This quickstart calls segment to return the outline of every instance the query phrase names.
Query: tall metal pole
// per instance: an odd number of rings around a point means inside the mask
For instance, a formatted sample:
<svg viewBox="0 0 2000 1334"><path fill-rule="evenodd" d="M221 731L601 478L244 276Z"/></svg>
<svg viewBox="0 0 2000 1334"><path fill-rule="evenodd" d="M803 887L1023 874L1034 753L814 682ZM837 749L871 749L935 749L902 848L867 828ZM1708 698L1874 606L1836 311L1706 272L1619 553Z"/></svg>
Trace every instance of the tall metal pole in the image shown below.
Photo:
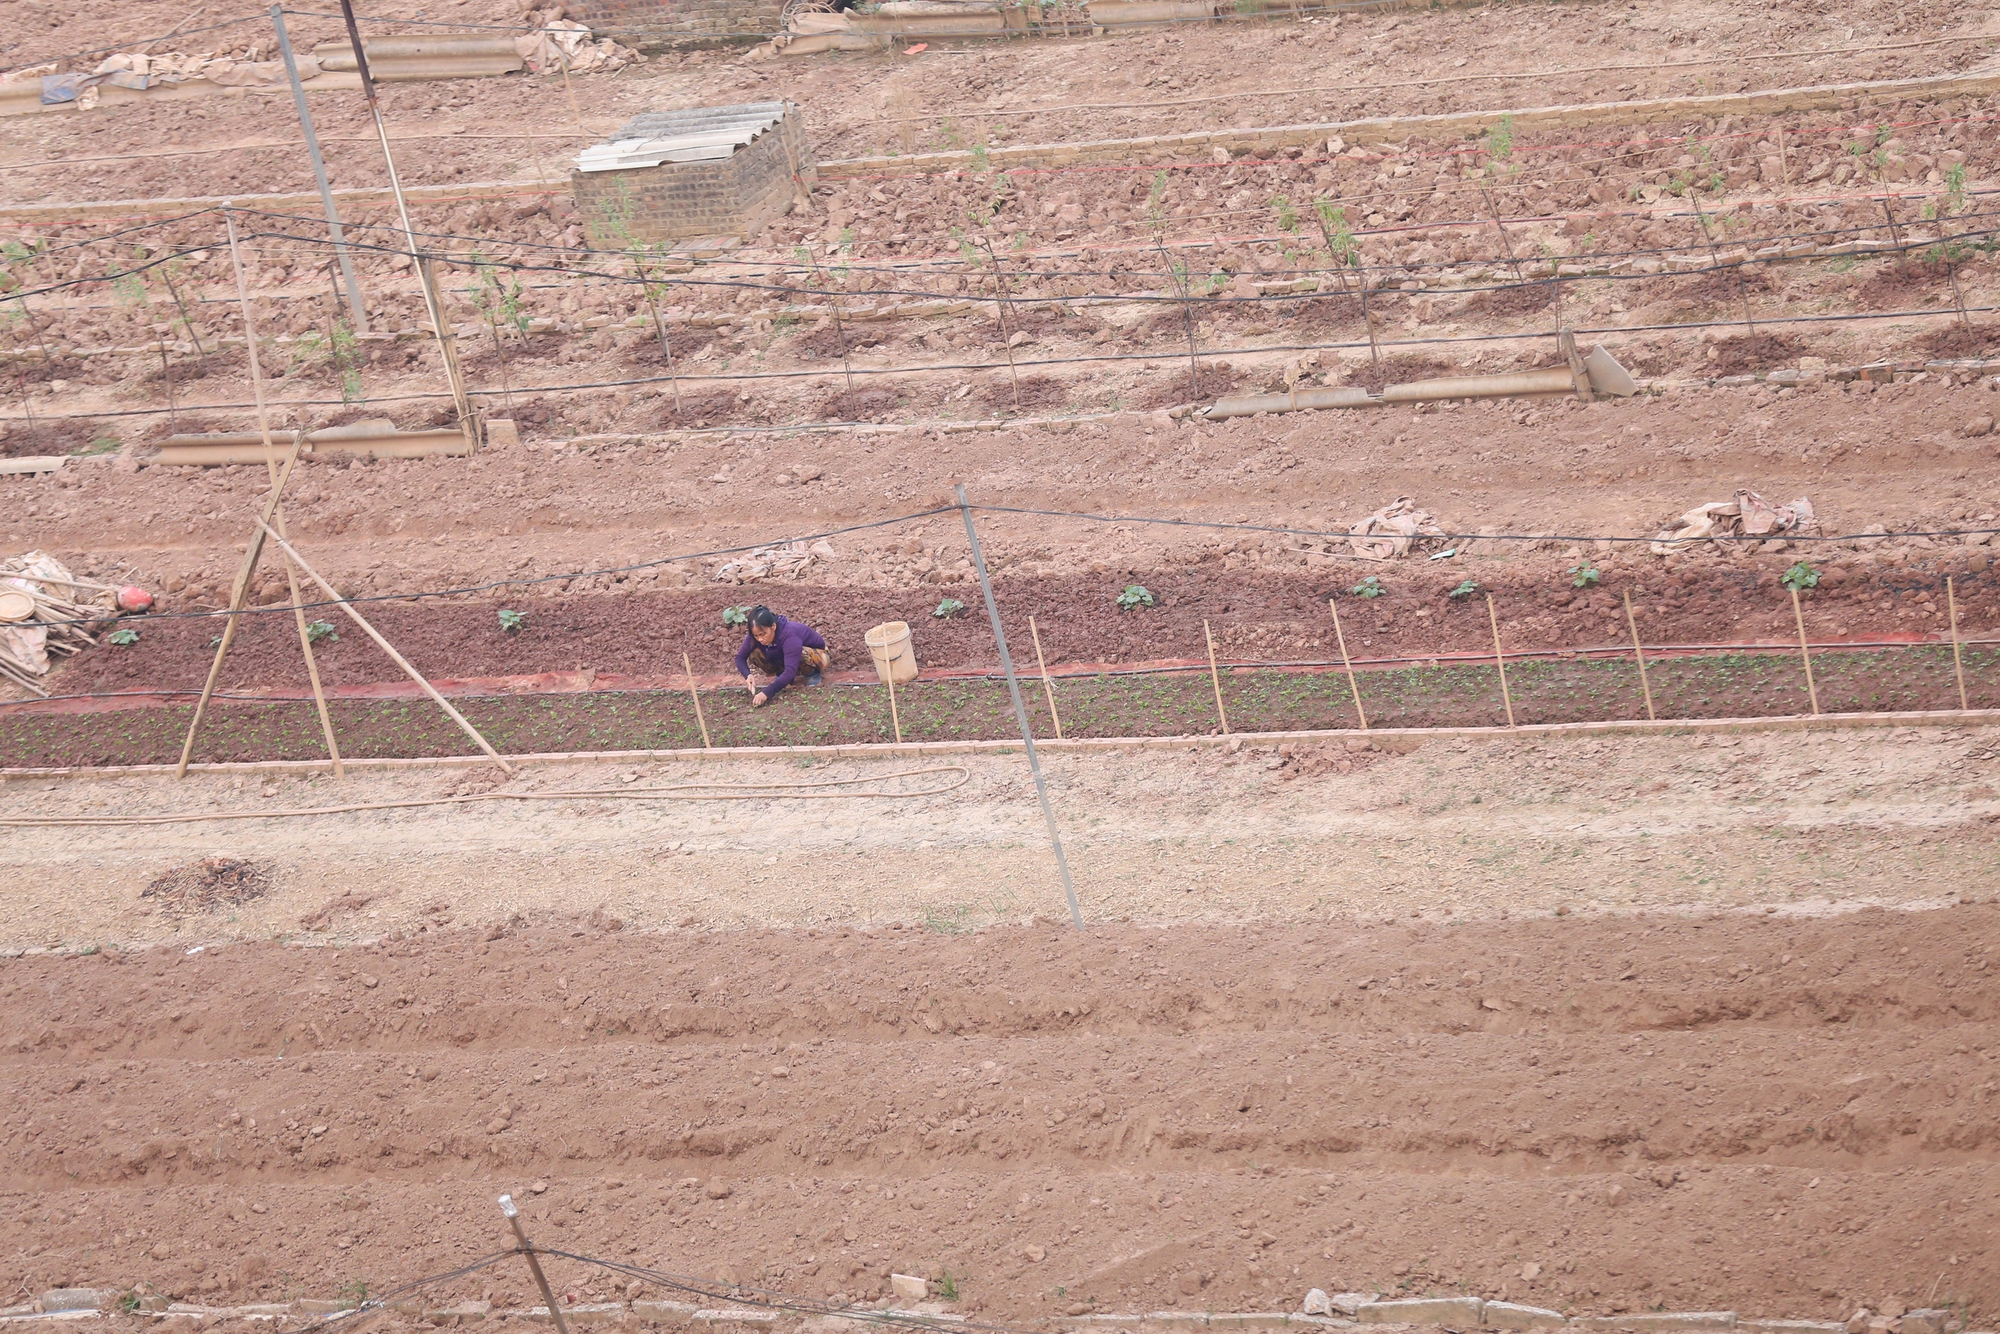
<svg viewBox="0 0 2000 1334"><path fill-rule="evenodd" d="M420 253L395 165L393 155L350 0L340 0L364 95L378 136L408 250L420 280L420 286L458 414L460 427L472 449L478 449L478 429L461 375L452 338L430 268L428 256Z"/></svg>
<svg viewBox="0 0 2000 1334"><path fill-rule="evenodd" d="M273 4L269 11L274 25L316 181L323 203L331 238L336 251L355 330L359 333L368 329L362 295L344 240L343 232L315 128L301 82L284 18L282 5Z"/></svg>
<svg viewBox="0 0 2000 1334"><path fill-rule="evenodd" d="M1084 924L1059 831L1040 768L1031 727L1004 634L988 573L962 483L956 487L956 499L964 521L972 558L980 584L1035 785L1074 926L1081 931Z"/></svg>
<svg viewBox="0 0 2000 1334"><path fill-rule="evenodd" d="M545 1302L559 1334L568 1334L567 1325L538 1260L536 1251L526 1235L518 1218L518 1208L507 1193L499 1197L499 1204L504 1215L508 1220L531 1270L532 1275Z"/></svg>

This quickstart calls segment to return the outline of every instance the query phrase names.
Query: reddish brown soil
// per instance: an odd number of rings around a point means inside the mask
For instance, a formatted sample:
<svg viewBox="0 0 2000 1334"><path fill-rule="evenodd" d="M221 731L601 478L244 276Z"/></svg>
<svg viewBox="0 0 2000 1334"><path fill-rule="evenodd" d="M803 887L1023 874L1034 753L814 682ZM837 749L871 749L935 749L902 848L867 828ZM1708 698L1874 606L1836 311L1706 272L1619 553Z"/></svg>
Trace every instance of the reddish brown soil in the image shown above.
<svg viewBox="0 0 2000 1334"><path fill-rule="evenodd" d="M809 1294L875 1295L889 1270L955 1275L965 1310L1013 1320L1072 1308L1294 1309L1306 1287L1465 1291L1584 1311L1680 1308L1828 1319L1887 1298L1967 1302L1976 1323L2000 1281L1995 1124L1987 1112L2000 993L1990 961L2000 908L1838 918L1605 919L1382 928L999 927L955 938L910 929L635 937L601 916L455 928L440 902L435 935L372 947L302 952L268 943L0 964L0 1049L15 1095L5 1125L10 1162L0 1237L26 1292L68 1283L135 1284L212 1301L324 1293L365 1278L373 1290L462 1263L501 1245L493 1195L511 1190L538 1240L558 1248ZM528 1275L511 1265L467 1281L451 1294L528 1305ZM612 1295L606 1276L563 1263L558 1290Z"/></svg>
<svg viewBox="0 0 2000 1334"><path fill-rule="evenodd" d="M1430 378L1453 372L1457 368L1435 358L1420 355L1398 354L1358 365L1347 377L1348 383L1366 388L1372 393L1379 393L1386 385Z"/></svg>
<svg viewBox="0 0 2000 1334"><path fill-rule="evenodd" d="M1713 345L1715 355L1710 364L1717 375L1732 375L1783 366L1792 363L1809 348L1804 340L1796 335L1760 333L1754 335L1746 334L1721 339Z"/></svg>
<svg viewBox="0 0 2000 1334"><path fill-rule="evenodd" d="M31 426L24 422L9 423L6 433L0 436L0 457L7 458L72 454L89 448L93 431L88 424L68 421L53 422L39 421Z"/></svg>
<svg viewBox="0 0 2000 1334"><path fill-rule="evenodd" d="M1494 667L1480 663L1366 672L1356 680L1372 728L1467 727L1636 720L1652 714L1663 720L1797 716L1810 712L1863 713L1993 707L2000 702L1996 656L1984 648L1963 655L1964 698L1947 648L1818 654L1812 693L1796 656L1780 653L1655 657L1643 685L1629 656L1577 662L1518 660L1510 665L1505 698ZM991 678L909 682L899 689L896 719L880 687L847 680L825 689L794 688L774 707L755 709L741 688L706 689L705 732L683 688L462 697L458 708L498 750L512 754L689 749L709 743L722 747L1012 739L1019 734L1005 685ZM52 713L30 704L0 712L0 768L29 768L171 763L177 759L192 718L192 704ZM1061 716L1067 738L1184 736L1222 731L1207 674L1188 670L1109 676L1057 669ZM1233 673L1219 683L1230 725L1238 734L1357 728L1349 684L1342 674L1273 672ZM408 693L389 699L336 699L329 707L339 748L350 759L469 755L474 745L440 710ZM215 762L323 759L327 751L313 705L295 695L291 702L247 703L225 698L207 715L194 757ZM1024 700L1039 736L1055 731L1032 677ZM1349 759L1342 745L1321 743L1329 760Z"/></svg>
<svg viewBox="0 0 2000 1334"><path fill-rule="evenodd" d="M1016 655L1028 651L1031 615L1050 662L1151 661L1202 656L1206 620L1225 660L1253 662L1332 658L1336 649L1327 599L1338 598L1351 650L1362 659L1479 653L1492 647L1484 597L1450 598L1465 573L1476 572L1498 603L1503 641L1509 652L1619 644L1628 638L1622 599L1629 591L1648 645L1783 642L1796 634L1788 596L1777 581L1778 563L1618 578L1584 590L1503 571L1449 569L1448 563L1382 567L1380 598L1356 598L1349 589L1367 570L1350 564L1316 574L1128 570L1093 576L999 579L995 596ZM726 671L742 636L721 624L723 609L762 601L823 631L843 668L867 665L863 635L870 626L897 619L912 624L920 663L930 667L997 666L998 656L975 584L966 571L950 571L956 582L901 590L772 585L716 586L711 591L367 605L368 618L426 674L454 678L584 669L658 678L679 671L683 652L705 673ZM1806 596L1809 634L1826 639L1922 634L1945 628L1942 578L1838 564ZM217 618L129 619L142 638L132 646L99 645L72 658L52 683L59 693L201 686L212 660ZM245 618L224 668L225 687L294 682L302 670L291 614L269 611ZM402 673L368 639L329 607L310 613L336 622L339 635L316 648L324 680L335 686L398 679ZM2000 625L2000 574L1960 572L1956 587L1963 632ZM1155 606L1120 613L1114 599L1135 580L1154 594ZM511 635L499 628L498 607L525 607L527 624ZM932 614L948 595L967 609L942 620Z"/></svg>

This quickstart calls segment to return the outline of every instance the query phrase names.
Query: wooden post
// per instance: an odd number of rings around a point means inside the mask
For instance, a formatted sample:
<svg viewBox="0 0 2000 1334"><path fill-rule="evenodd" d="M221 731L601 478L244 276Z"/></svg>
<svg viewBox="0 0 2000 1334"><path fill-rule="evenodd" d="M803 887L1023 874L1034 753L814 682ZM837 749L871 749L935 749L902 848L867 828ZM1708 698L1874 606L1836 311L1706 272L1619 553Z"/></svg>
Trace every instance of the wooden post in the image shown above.
<svg viewBox="0 0 2000 1334"><path fill-rule="evenodd" d="M1040 642L1035 617L1030 616L1031 636L1034 643L1043 684L1057 739L1063 739L1062 729L1051 682Z"/></svg>
<svg viewBox="0 0 2000 1334"><path fill-rule="evenodd" d="M1515 727L1515 721L1511 703L1511 696L1506 676L1504 658L1497 623L1497 613L1492 596L1489 592L1486 596L1500 682L1508 727Z"/></svg>
<svg viewBox="0 0 2000 1334"><path fill-rule="evenodd" d="M558 1334L568 1334L568 1327L561 1309L540 1265L534 1246L527 1236L518 1219L518 1210L510 1195L501 1195L499 1201L503 1214L508 1219L517 1240L517 1249L526 1258L533 1278L544 1300Z"/></svg>
<svg viewBox="0 0 2000 1334"><path fill-rule="evenodd" d="M1803 623L1802 610L1798 590L1791 587L1790 592L1800 639L1802 658L1812 711L1816 717L1820 712L1805 627Z"/></svg>
<svg viewBox="0 0 2000 1334"><path fill-rule="evenodd" d="M259 427L266 453L267 470L274 489L278 481L278 468L264 394L253 312L248 298L246 277L241 261L232 210L225 210L231 259L238 292ZM309 630L302 607L296 572L288 556L284 561L295 622L324 737L337 781L344 779L344 765L337 746L317 667ZM287 531L281 506L273 506L270 517L281 537ZM304 431L294 431L291 458L295 460L303 450Z"/></svg>
<svg viewBox="0 0 2000 1334"><path fill-rule="evenodd" d="M430 266L429 257L420 251L397 170L369 66L350 0L341 0L342 13L356 63L362 92L378 138L409 257L412 259L445 373L449 383L460 428L471 450L479 449L479 428L462 377L453 341L454 335Z"/></svg>
<svg viewBox="0 0 2000 1334"><path fill-rule="evenodd" d="M1969 709L1963 671L1960 639L1958 632L1958 620L1956 610L1954 579L1948 575L1947 586L1949 617L1955 671L1962 712Z"/></svg>
<svg viewBox="0 0 2000 1334"><path fill-rule="evenodd" d="M367 634L503 771L512 776L517 772L468 720L445 699L426 678L377 631L358 610L321 577L284 538L260 521L259 526L331 600Z"/></svg>
<svg viewBox="0 0 2000 1334"><path fill-rule="evenodd" d="M296 444L285 461L266 501L263 515L250 536L244 558L233 583L226 623L186 737L176 771L176 777L185 777L195 739L216 685L225 657L232 644L247 595L249 581L260 561L267 521L275 515L284 488L298 457L299 448Z"/></svg>
<svg viewBox="0 0 2000 1334"><path fill-rule="evenodd" d="M884 664L883 676L888 688L892 719L892 726L896 744L902 744L899 715L893 676L893 662Z"/></svg>
<svg viewBox="0 0 2000 1334"><path fill-rule="evenodd" d="M1207 648L1212 683L1223 735L1229 735L1230 731L1219 683L1219 675L1216 656L1208 621L1204 619L1204 632Z"/></svg>
<svg viewBox="0 0 2000 1334"><path fill-rule="evenodd" d="M1656 717L1647 674L1640 637L1636 624L1636 618L1631 605L1629 590L1624 593L1624 602L1634 646L1635 656L1640 675L1649 721L1656 721Z"/></svg>
<svg viewBox="0 0 2000 1334"><path fill-rule="evenodd" d="M1566 361L1571 371L1574 390L1579 400L1586 403L1595 401L1583 360L1577 349L1575 335L1572 330L1560 328L1558 332L1559 351Z"/></svg>
<svg viewBox="0 0 2000 1334"><path fill-rule="evenodd" d="M688 654L684 652L684 668L688 677L690 693L705 749L713 748L699 701L698 687L691 666L691 661Z"/></svg>
<svg viewBox="0 0 2000 1334"><path fill-rule="evenodd" d="M1344 640L1344 635L1334 598L1329 598L1329 606L1332 616L1343 664L1350 686L1351 695L1356 708L1361 730L1367 730L1369 725L1360 698L1357 679L1351 664Z"/></svg>
<svg viewBox="0 0 2000 1334"><path fill-rule="evenodd" d="M996 308L1001 326L1004 350L1008 361L1014 401L1017 413L1021 411L1018 374L1012 347L1010 322L1007 317L1008 303L1005 285L995 251L990 243L982 238L982 243L991 261L996 292Z"/></svg>

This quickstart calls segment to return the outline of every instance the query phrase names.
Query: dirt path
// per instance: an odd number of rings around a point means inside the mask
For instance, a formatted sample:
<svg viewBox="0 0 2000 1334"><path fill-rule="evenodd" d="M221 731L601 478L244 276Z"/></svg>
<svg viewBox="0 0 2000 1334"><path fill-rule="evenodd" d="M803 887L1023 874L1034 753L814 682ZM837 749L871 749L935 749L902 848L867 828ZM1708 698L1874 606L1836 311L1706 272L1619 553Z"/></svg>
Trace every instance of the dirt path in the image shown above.
<svg viewBox="0 0 2000 1334"><path fill-rule="evenodd" d="M1142 416L1064 434L1032 429L930 438L842 436L663 443L584 449L523 445L456 459L308 469L294 484L286 510L302 551L345 592L381 593L596 568L831 529L946 503L959 480L977 503L1282 524L1337 532L1398 495L1416 496L1449 531L1649 535L1693 505L1750 485L1775 501L1810 495L1828 532L1993 526L1994 453L1989 439L1960 433L2000 402L1988 389L1924 383L1874 391L1700 392L1654 400L1415 413L1391 409L1169 427ZM81 464L58 481L0 478L0 547L51 549L94 571L126 561L131 574L163 589L165 609L219 604L266 483L262 469L120 471L103 462ZM1206 559L1208 571L1355 569L1279 536L998 515L980 521L989 558L1004 575L1138 574ZM811 579L862 584L957 582L969 577L961 522L951 514L838 539ZM740 591L717 584L721 558L540 589L546 592L710 588L718 603L782 596L783 582ZM1488 544L1485 554L1517 561L1553 586L1586 550L1578 544L1527 557L1516 545ZM1628 548L1594 553L1607 577L1651 576L1657 560ZM1421 574L1381 572L1394 590L1437 579L1435 566ZM1926 540L1875 559L1951 555ZM268 567L258 597L276 599L283 572ZM1988 559L1979 546L1963 553L1972 566Z"/></svg>
<svg viewBox="0 0 2000 1334"><path fill-rule="evenodd" d="M536 166L560 181L578 144L558 138L529 145L481 135L567 134L581 118L593 136L616 128L639 110L784 99L805 105L817 153L824 158L950 146L951 141L1036 142L1157 134L1212 126L1435 111L1463 105L1690 95L1747 85L1778 86L1935 73L1976 63L1984 42L1907 45L1980 33L1882 3L1844 5L1837 28L1779 5L1752 13L1713 3L1681 3L1662 15L1582 7L1562 13L1559 40L1544 16L1466 12L1348 16L1338 23L1205 27L1097 41L975 45L960 51L936 41L925 59L840 55L754 64L729 51L662 55L615 77L574 78L575 111L562 79L500 78L385 87L382 99L396 133L434 135L399 148L405 180L535 178ZM262 145L298 137L290 106L280 93L19 119L22 165L8 177L33 197L85 199L311 188L310 174L296 147L117 160L120 154ZM10 65L165 32L173 19L149 20L124 6L92 7L44 21L2 57ZM334 180L345 187L386 182L358 93L315 95L313 109ZM521 24L520 8L487 0L453 9L454 22ZM268 24L249 24L201 39L224 50L273 41ZM339 34L337 22L293 17L293 44L303 49ZM1679 62L1804 51L1813 53L1741 64L1688 65ZM1525 76L1416 85L1412 81L1497 73ZM899 118L920 115L907 145ZM1322 92L1274 99L1272 87ZM1042 115L994 115L1042 106ZM1592 71L1549 78L1551 68ZM95 160L44 166L55 158Z"/></svg>
<svg viewBox="0 0 2000 1334"><path fill-rule="evenodd" d="M1994 871L1995 762L1980 734L1918 728L1814 735L1428 743L1408 753L1353 751L1348 774L1316 757L1259 749L1048 756L1046 767L1088 920L1175 923L1219 919L1319 922L1419 915L1432 922L1532 913L1768 905L1792 914L1831 902L1919 903L1989 892ZM439 916L478 927L522 913L609 911L635 926L781 926L896 921L964 926L1065 914L1032 788L1019 756L950 756L970 769L970 784L945 796L896 801L646 803L601 799L492 803L296 820L89 830L43 829L12 841L0 912L13 945L197 941L412 931ZM78 814L317 806L481 790L488 781L453 772L273 780L215 777L9 783L12 810ZM819 781L913 768L893 761L536 768L508 790L559 791L711 780ZM206 857L247 858L268 869L270 892L226 911L177 919L142 895L168 869Z"/></svg>
<svg viewBox="0 0 2000 1334"><path fill-rule="evenodd" d="M1293 1309L1305 1288L1487 1293L1583 1312L1671 1307L1827 1318L1888 1298L1965 1302L1977 1322L1994 1292L1993 973L1994 907L1840 917L1662 916L1367 928L1338 925L999 927L955 938L907 928L652 935L537 908L497 933L455 927L410 943L304 952L267 944L7 962L0 1056L14 1094L0 1127L11 1166L0 1243L31 1292L59 1282L138 1283L216 1300L381 1287L468 1261L499 1244L493 1195L512 1190L545 1245L814 1295L875 1296L889 1270L955 1276L963 1310L1011 1320L1085 1309ZM478 1275L450 1295L529 1303L525 1273ZM582 1300L623 1295L597 1272L564 1263L555 1281Z"/></svg>

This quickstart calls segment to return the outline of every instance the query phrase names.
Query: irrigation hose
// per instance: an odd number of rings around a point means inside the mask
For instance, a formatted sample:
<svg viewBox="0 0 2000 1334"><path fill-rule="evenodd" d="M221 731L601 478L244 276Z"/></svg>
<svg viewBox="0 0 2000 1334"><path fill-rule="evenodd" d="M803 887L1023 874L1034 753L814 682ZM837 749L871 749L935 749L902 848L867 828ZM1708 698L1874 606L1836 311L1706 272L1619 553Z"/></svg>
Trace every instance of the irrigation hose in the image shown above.
<svg viewBox="0 0 2000 1334"><path fill-rule="evenodd" d="M497 801L604 799L644 799L689 801L779 799L898 799L932 797L956 790L969 782L970 770L964 765L943 765L853 778L798 782L736 783L702 782L663 786L557 790L545 792L496 792L319 807L242 811L199 812L169 815L0 817L0 828L143 826L253 819L292 818ZM909 791L821 791L900 778L929 778L956 774L955 780Z"/></svg>

